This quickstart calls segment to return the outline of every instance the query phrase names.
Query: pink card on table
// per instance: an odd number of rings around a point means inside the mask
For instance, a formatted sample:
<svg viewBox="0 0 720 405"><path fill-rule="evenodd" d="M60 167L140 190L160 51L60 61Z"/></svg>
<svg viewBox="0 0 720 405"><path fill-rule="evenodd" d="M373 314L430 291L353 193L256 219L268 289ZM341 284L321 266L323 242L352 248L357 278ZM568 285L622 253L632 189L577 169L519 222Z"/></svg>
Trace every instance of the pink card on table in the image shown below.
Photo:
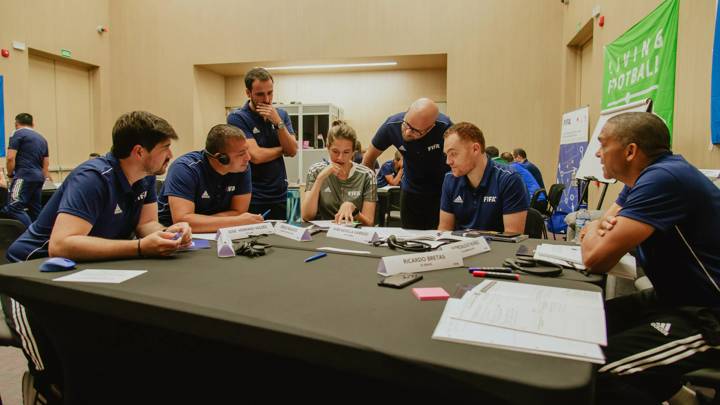
<svg viewBox="0 0 720 405"><path fill-rule="evenodd" d="M412 291L415 296L421 301L426 300L447 300L449 297L449 295L443 288L438 287L434 288L413 288Z"/></svg>

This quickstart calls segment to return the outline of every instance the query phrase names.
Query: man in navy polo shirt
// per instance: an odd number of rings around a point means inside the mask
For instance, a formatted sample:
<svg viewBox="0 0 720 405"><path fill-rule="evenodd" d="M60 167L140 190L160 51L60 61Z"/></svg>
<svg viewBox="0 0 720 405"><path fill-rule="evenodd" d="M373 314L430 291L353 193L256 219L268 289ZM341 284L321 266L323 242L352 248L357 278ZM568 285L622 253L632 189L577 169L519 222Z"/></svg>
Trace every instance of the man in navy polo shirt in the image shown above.
<svg viewBox="0 0 720 405"><path fill-rule="evenodd" d="M251 175L249 167L250 156L245 136L237 127L225 124L220 124L213 127L207 135L205 150L190 152L176 159L171 165L161 190L158 202L160 221L165 225L180 221L188 222L195 232L214 232L219 228L263 222L263 216L247 213L251 198Z"/></svg>
<svg viewBox="0 0 720 405"><path fill-rule="evenodd" d="M397 150L393 160L388 160L381 166L377 175L377 187L379 188L388 186L400 186L403 176L403 155Z"/></svg>
<svg viewBox="0 0 720 405"><path fill-rule="evenodd" d="M437 229L440 194L444 176L449 170L443 154L443 132L452 125L449 117L439 112L437 105L430 99L422 98L413 102L407 112L391 115L380 127L372 139L371 144L364 156L363 164L372 169L379 155L393 144L403 156L403 167L404 173L401 184L401 221L403 229Z"/></svg>
<svg viewBox="0 0 720 405"><path fill-rule="evenodd" d="M515 162L517 162L527 169L533 176L541 188L545 188L544 182L540 171L538 167L532 163L527 159L527 155L524 149L520 148L513 149L512 155Z"/></svg>
<svg viewBox="0 0 720 405"><path fill-rule="evenodd" d="M269 72L262 68L253 68L246 74L244 79L248 100L242 108L233 111L227 118L227 123L240 128L247 138L247 143L251 158L252 180L252 196L249 211L260 215L270 208L271 212L266 218L275 219L285 219L288 181L283 156L295 156L297 149L297 143L289 116L285 111L272 106L273 94L273 79Z"/></svg>
<svg viewBox="0 0 720 405"><path fill-rule="evenodd" d="M24 112L15 116L15 130L9 139L6 161L8 175L13 179L8 190L7 204L1 211L8 216L16 219L28 226L36 219L40 212L42 187L46 178L49 178L48 168L49 166L48 145L44 137L33 129L33 116Z"/></svg>
<svg viewBox="0 0 720 405"><path fill-rule="evenodd" d="M626 185L603 219L591 222L581 232L583 261L592 273L603 273L612 268L624 254L637 247L637 259L655 288L606 301L608 344L604 351L608 362L599 371L597 390L599 403L658 403L690 397L694 394L683 387L682 376L689 371L720 365L720 210L720 190L682 157L671 153L669 129L660 118L650 113L632 112L618 115L609 119L599 135L600 147L596 154L600 158L605 177L617 179Z"/></svg>
<svg viewBox="0 0 720 405"><path fill-rule="evenodd" d="M445 133L444 149L451 172L446 174L442 190L442 197L440 205L440 219L438 229L442 231L449 231L459 229L475 229L504 232L524 232L526 218L529 200L525 185L518 174L510 170L504 165L491 161L485 151L485 139L480 129L472 123L463 122L451 126Z"/></svg>
<svg viewBox="0 0 720 405"><path fill-rule="evenodd" d="M67 258L78 261L94 261L107 259L170 255L182 246L191 243L191 231L187 223L178 223L166 229L158 220L155 187L155 175L163 174L172 156L170 149L171 140L178 139L175 131L165 120L147 112L137 111L122 115L114 124L112 150L105 156L89 160L74 169L44 208L38 218L8 249L7 258L11 263L50 256ZM28 359L29 367L36 379L36 386L50 402L62 393L62 368L41 325L34 321L33 312L11 298L2 304L12 330L16 331Z"/></svg>

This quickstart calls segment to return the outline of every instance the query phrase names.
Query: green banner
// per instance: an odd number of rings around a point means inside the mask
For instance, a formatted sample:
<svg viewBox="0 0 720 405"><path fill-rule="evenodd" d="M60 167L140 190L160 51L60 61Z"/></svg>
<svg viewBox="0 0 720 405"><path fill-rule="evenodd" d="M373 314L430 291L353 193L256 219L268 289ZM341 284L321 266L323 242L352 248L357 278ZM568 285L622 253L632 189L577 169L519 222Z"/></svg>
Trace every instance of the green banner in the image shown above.
<svg viewBox="0 0 720 405"><path fill-rule="evenodd" d="M604 52L604 69L602 103L602 110L613 108L648 98L653 99L653 112L664 119L672 134L674 103L679 0L666 0L645 18L635 25L616 40L606 46Z"/></svg>

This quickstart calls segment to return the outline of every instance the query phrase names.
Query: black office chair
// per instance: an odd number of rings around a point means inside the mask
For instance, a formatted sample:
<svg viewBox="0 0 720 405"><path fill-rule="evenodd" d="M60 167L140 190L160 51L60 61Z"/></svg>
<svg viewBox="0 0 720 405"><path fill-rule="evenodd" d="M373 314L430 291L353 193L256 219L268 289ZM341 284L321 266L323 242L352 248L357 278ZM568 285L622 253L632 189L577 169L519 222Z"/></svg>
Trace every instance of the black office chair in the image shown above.
<svg viewBox="0 0 720 405"><path fill-rule="evenodd" d="M26 229L24 224L14 219L10 219L0 218L0 263L6 263L5 254L8 248Z"/></svg>
<svg viewBox="0 0 720 405"><path fill-rule="evenodd" d="M548 196L546 190L542 188L538 188L532 195L530 203L530 207L535 209L541 213L541 214L547 212L548 206ZM544 194L546 198L540 202L539 197Z"/></svg>
<svg viewBox="0 0 720 405"><path fill-rule="evenodd" d="M552 217L556 212L566 185L559 183L552 185L549 190L547 194L547 200L548 208L545 214L546 218L548 221L548 228L553 234L553 239L557 239L555 235L556 231L552 223Z"/></svg>
<svg viewBox="0 0 720 405"><path fill-rule="evenodd" d="M400 218L399 216L400 206L400 202L401 190L398 188L391 188L388 192L388 208L385 214L384 226L391 226L390 222L394 219L399 222ZM396 216L392 215L393 211L397 212L399 214Z"/></svg>
<svg viewBox="0 0 720 405"><path fill-rule="evenodd" d="M162 188L164 181L165 180L160 179L156 179L155 187L156 191L156 194L159 196L161 188Z"/></svg>
<svg viewBox="0 0 720 405"><path fill-rule="evenodd" d="M547 232L545 226L545 221L543 215L537 210L532 207L528 209L525 226L524 233L527 234L530 238L543 239L547 239Z"/></svg>
<svg viewBox="0 0 720 405"><path fill-rule="evenodd" d="M26 227L19 221L12 219L0 219L0 254L2 255L0 258L0 263L6 263L5 254L9 246L25 231ZM1 306L0 308L0 345L20 347L20 342L17 341L12 334L7 324Z"/></svg>

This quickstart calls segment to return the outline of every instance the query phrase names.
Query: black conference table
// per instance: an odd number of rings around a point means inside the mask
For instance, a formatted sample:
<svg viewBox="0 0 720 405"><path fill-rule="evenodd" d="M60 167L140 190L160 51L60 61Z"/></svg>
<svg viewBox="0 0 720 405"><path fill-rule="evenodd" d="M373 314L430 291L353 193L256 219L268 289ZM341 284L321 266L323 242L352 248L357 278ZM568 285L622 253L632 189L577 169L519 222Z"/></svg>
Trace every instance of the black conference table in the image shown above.
<svg viewBox="0 0 720 405"><path fill-rule="evenodd" d="M289 248L276 246L261 258L218 258L215 249L179 253L169 259L138 259L79 264L78 268L145 269L149 272L120 284L67 283L51 281L60 274L38 272L39 260L0 266L0 291L18 299L45 327L63 363L70 403L153 402L161 398L219 398L235 400L260 395L269 398L346 400L350 398L457 399L483 403L593 403L595 367L590 363L525 353L432 340L431 336L444 307L444 301L419 301L411 294L411 287L444 287L451 295L459 284L478 284L463 267L423 273L424 279L408 288L398 290L376 286L378 258L338 254L304 264L316 244L382 252L376 248L318 235L311 242L288 242L306 246ZM578 274L565 274L558 278L522 276L522 282L596 291L601 289ZM491 252L466 259L466 265L498 265L513 254L518 244L493 242ZM526 240L523 244L536 245L539 240ZM334 389L346 394L337 398Z"/></svg>

